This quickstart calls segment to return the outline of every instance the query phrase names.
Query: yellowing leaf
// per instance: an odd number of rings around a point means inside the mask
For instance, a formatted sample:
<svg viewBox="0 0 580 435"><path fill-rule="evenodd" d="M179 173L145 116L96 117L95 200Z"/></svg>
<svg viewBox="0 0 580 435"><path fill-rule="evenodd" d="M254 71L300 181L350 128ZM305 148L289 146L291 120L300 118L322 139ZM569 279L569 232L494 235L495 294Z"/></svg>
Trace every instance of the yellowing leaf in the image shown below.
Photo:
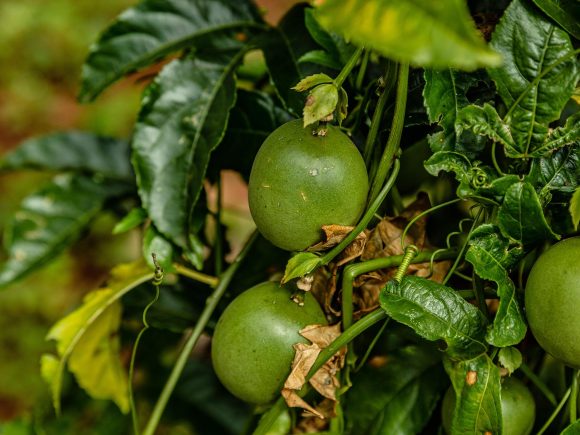
<svg viewBox="0 0 580 435"><path fill-rule="evenodd" d="M53 404L57 412L60 412L60 398L63 372L67 362L69 369L74 375L79 385L93 398L113 400L124 413L129 412L128 381L119 357L120 341L117 333L121 319L121 309L120 298L129 291L145 281L152 279L154 273L141 261L134 263L122 265L114 269L108 287L89 293L80 307L56 323L48 333L47 339L56 340L58 357L51 355L43 355L41 361L41 370L43 378L49 383L53 396Z"/></svg>

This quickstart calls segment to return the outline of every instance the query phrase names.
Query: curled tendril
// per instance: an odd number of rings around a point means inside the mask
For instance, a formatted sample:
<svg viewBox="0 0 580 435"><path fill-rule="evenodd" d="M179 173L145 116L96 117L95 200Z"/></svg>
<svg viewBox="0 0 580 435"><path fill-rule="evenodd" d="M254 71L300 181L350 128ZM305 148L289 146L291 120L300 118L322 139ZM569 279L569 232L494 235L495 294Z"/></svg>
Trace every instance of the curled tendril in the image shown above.
<svg viewBox="0 0 580 435"><path fill-rule="evenodd" d="M155 268L153 280L153 285L158 286L162 283L164 276L164 272L162 268L159 264L157 260L157 257L155 253L151 253L153 263Z"/></svg>
<svg viewBox="0 0 580 435"><path fill-rule="evenodd" d="M485 171L479 167L475 167L471 169L471 183L474 188L479 188L484 187L487 183L488 177Z"/></svg>
<svg viewBox="0 0 580 435"><path fill-rule="evenodd" d="M426 277L427 279L431 278L434 272L434 265L435 259L438 253L442 251L447 251L445 250L451 249L451 239L456 236L460 236L466 231L463 229L463 225L468 222L473 223L474 219L472 218L465 218L460 221L458 225L459 227L459 231L455 231L448 234L446 238L446 248L441 248L434 251L430 258L429 273Z"/></svg>

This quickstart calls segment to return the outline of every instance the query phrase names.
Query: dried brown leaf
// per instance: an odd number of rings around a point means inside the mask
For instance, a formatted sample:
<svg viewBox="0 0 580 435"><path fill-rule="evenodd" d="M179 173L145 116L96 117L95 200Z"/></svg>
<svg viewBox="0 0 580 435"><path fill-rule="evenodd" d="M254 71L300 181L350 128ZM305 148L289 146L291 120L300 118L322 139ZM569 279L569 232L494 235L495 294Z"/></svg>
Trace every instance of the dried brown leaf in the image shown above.
<svg viewBox="0 0 580 435"><path fill-rule="evenodd" d="M296 407L304 409L319 418L324 420L324 415L311 406L299 396L295 390L283 388L281 394L284 398L288 407Z"/></svg>
<svg viewBox="0 0 580 435"><path fill-rule="evenodd" d="M339 244L354 228L353 226L348 226L336 225L323 225L322 229L324 233L324 236L322 241L312 246L307 250L311 251L319 251L326 250Z"/></svg>
<svg viewBox="0 0 580 435"><path fill-rule="evenodd" d="M299 390L306 382L306 376L313 365L321 350L319 346L315 344L310 344L298 343L294 345L295 355L292 365L292 369L290 374L286 380L284 386L285 389Z"/></svg>
<svg viewBox="0 0 580 435"><path fill-rule="evenodd" d="M308 412L303 413L300 420L295 427L293 431L294 434L309 433L319 433L328 430L329 420L337 415L336 412L336 402L328 399L324 399L314 407L318 412L324 416L324 420Z"/></svg>
<svg viewBox="0 0 580 435"><path fill-rule="evenodd" d="M340 324L338 323L334 325L309 325L304 328L299 332L302 336L310 341L321 349L325 348L337 338L341 333L340 329Z"/></svg>

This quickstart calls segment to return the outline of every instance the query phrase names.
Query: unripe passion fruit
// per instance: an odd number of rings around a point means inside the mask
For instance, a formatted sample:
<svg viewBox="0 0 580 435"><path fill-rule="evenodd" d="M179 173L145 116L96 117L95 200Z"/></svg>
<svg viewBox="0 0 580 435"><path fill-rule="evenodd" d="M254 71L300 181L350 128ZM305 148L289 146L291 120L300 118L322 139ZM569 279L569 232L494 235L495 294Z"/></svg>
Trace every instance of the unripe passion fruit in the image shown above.
<svg viewBox="0 0 580 435"><path fill-rule="evenodd" d="M257 404L265 404L276 398L290 372L294 354L293 344L300 342L307 343L306 339L299 335L299 331L309 324L326 324L326 318L316 299L309 293L303 293L304 304L300 305L291 299L292 293L287 289L274 282L265 282L245 291L233 300L222 314L216 326L212 342L212 360L214 369L221 382L232 394L245 401Z"/></svg>
<svg viewBox="0 0 580 435"><path fill-rule="evenodd" d="M557 243L543 253L533 266L527 281L525 292L525 303L527 318L532 332L541 347L557 359L570 366L580 369L580 237L574 237Z"/></svg>
<svg viewBox="0 0 580 435"><path fill-rule="evenodd" d="M321 226L330 224L355 225L364 209L368 192L368 177L365 164L358 150L347 136L337 128L329 125L325 136L313 135L313 128L303 128L301 120L293 120L279 127L265 140L255 158L249 181L249 204L253 219L262 235L278 247L288 250L302 250L321 240Z"/></svg>
<svg viewBox="0 0 580 435"><path fill-rule="evenodd" d="M509 377L503 380L501 386L501 402L503 435L526 435L530 434L534 425L536 410L535 402L530 391L521 381L516 378ZM456 402L456 394L451 386L447 391L444 398L442 406L442 420L443 426L447 434L452 434L451 429L452 420Z"/></svg>

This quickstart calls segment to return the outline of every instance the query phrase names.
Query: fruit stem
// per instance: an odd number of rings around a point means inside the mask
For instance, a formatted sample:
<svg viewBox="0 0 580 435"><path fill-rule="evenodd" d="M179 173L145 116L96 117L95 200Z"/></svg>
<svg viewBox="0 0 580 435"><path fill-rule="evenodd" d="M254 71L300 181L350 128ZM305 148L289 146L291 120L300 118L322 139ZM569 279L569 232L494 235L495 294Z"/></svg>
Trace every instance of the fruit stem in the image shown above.
<svg viewBox="0 0 580 435"><path fill-rule="evenodd" d="M556 406L557 404L556 398L554 394L544 382L535 374L533 372L525 363L522 363L519 368L522 372L535 386L546 398L552 406Z"/></svg>
<svg viewBox="0 0 580 435"><path fill-rule="evenodd" d="M209 321L221 298L224 294L242 261L247 255L258 236L258 232L254 231L237 257L222 274L219 279L219 283L213 292L206 300L206 305L197 322L193 330L189 336L180 352L169 377L157 401L147 424L142 434L145 435L154 435L168 401L179 379L193 349Z"/></svg>
<svg viewBox="0 0 580 435"><path fill-rule="evenodd" d="M571 393L571 388L568 388L561 400L560 402L546 422L538 432L537 435L541 435L547 430L559 413L566 403Z"/></svg>
<svg viewBox="0 0 580 435"><path fill-rule="evenodd" d="M390 177L377 197L370 206L365 213L355 228L336 246L322 257L321 260L320 265L326 265L329 263L340 253L365 229L372 218L373 218L376 211L380 206L394 184L398 174L400 166L399 160L396 160Z"/></svg>
<svg viewBox="0 0 580 435"><path fill-rule="evenodd" d="M392 164L393 159L399 148L402 132L404 125L405 112L407 99L409 63L401 63L399 69L395 106L395 110L392 122L391 129L388 140L373 181L369 198L370 203L377 197Z"/></svg>
<svg viewBox="0 0 580 435"><path fill-rule="evenodd" d="M573 376L571 388L570 409L570 423L572 424L576 422L577 418L577 399L578 395L579 383L580 370L576 369L573 373Z"/></svg>
<svg viewBox="0 0 580 435"><path fill-rule="evenodd" d="M368 63L370 56L370 51L365 51L363 57L361 61L361 65L357 74L357 76L355 82L355 89L357 90L361 90Z"/></svg>
<svg viewBox="0 0 580 435"><path fill-rule="evenodd" d="M339 74L334 80L335 85L339 90L346 79L354 67L357 63L365 47L358 47L349 59Z"/></svg>

